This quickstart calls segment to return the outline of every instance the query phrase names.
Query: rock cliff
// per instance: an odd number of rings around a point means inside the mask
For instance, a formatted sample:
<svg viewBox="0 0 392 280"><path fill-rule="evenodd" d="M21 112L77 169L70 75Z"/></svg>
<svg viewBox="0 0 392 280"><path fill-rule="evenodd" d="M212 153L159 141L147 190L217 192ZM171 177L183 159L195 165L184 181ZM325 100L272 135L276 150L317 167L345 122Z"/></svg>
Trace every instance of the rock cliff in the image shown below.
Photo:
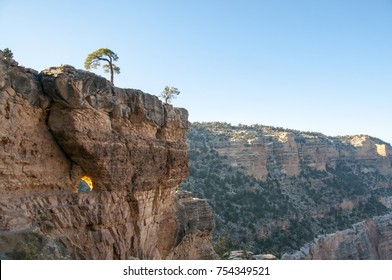
<svg viewBox="0 0 392 280"><path fill-rule="evenodd" d="M232 166L243 167L247 174L264 181L275 172L277 166L282 173L290 177L298 176L305 166L319 171L326 171L328 167L335 168L337 162L342 160L351 161L365 165L369 168L369 172L376 170L386 176L392 176L392 150L390 144L366 135L360 135L340 137L329 137L320 133L304 132L287 129L282 129L260 125L232 127L224 124L206 124L207 129L217 137L203 143L215 150L222 156L227 156ZM190 141L194 146L201 145L196 141Z"/></svg>
<svg viewBox="0 0 392 280"><path fill-rule="evenodd" d="M211 209L205 200L195 199L177 190L178 184L188 176L186 139L189 127L187 110L161 104L157 97L136 90L115 88L102 77L65 65L40 72L19 66L15 61L2 57L0 52L0 252L2 258L60 258L83 259L127 259L131 258L148 259L208 259L216 258L210 241L214 223ZM94 186L90 192L77 192L76 185L83 176L88 176Z"/></svg>
<svg viewBox="0 0 392 280"><path fill-rule="evenodd" d="M313 259L322 260L333 260L350 259L361 260L365 259L376 260L392 260L392 213L387 215L375 217L356 224L350 229L326 235L320 236L312 242L305 245L297 252L290 254L285 254L281 257L286 260L293 259L304 259L309 260Z"/></svg>
<svg viewBox="0 0 392 280"><path fill-rule="evenodd" d="M319 235L331 233L348 228L352 225L366 219L385 214L392 209L392 152L391 145L379 139L365 135L330 137L320 133L299 131L260 125L240 125L236 126L225 123L193 123L188 136L190 176L182 183L181 187L209 200L215 214L217 225L214 235L215 240L225 238L230 240L228 251L244 248L258 254L270 253L280 257L285 252L296 250Z"/></svg>

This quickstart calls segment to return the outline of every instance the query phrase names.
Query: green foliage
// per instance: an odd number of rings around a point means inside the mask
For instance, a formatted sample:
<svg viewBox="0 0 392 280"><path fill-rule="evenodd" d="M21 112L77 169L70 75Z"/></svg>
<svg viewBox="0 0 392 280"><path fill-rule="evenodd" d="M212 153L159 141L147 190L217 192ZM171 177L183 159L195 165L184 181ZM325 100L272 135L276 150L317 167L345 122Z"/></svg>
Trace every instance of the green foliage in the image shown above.
<svg viewBox="0 0 392 280"><path fill-rule="evenodd" d="M32 234L27 234L25 235L21 235L25 238L20 238L20 239L15 245L12 252L7 253L11 259L20 260L35 260L42 259L42 256L40 255L40 251L42 247L42 240L38 235Z"/></svg>
<svg viewBox="0 0 392 280"><path fill-rule="evenodd" d="M256 243L258 247L263 249L268 248L268 251L276 256L280 257L282 253L297 249L302 245L311 240L316 236L312 230L312 221L309 219L304 220L290 219L288 228L284 230L276 228L269 236L262 238L256 238Z"/></svg>
<svg viewBox="0 0 392 280"><path fill-rule="evenodd" d="M12 59L13 57L13 52L8 48L4 48L2 52L4 57L8 59Z"/></svg>
<svg viewBox="0 0 392 280"><path fill-rule="evenodd" d="M32 232L20 232L18 233L7 234L0 235L0 254L10 259L17 260L42 260L65 259L70 259L70 257L67 253L67 250L61 242L48 242L44 237L39 234Z"/></svg>
<svg viewBox="0 0 392 280"><path fill-rule="evenodd" d="M106 63L102 65L103 69L105 73L110 73L110 80L113 85L114 77L114 73L119 74L120 72L120 68L113 63L113 62L118 60L118 57L116 53L115 53L111 50L107 48L101 48L89 54L86 59L84 63L84 66L86 70L95 69L99 66L101 66L101 62L106 62Z"/></svg>
<svg viewBox="0 0 392 280"><path fill-rule="evenodd" d="M268 178L262 182L247 174L246 170L234 164L232 158L218 153L218 147L230 147L232 138L236 136L241 140L255 135L267 138L280 130L276 128L255 125L251 126L234 126L224 123L193 123L188 137L189 149L189 161L190 177L179 186L192 192L197 196L208 199L215 215L216 227L214 238L218 254L224 256L224 236L230 241L230 250L246 248L256 253L270 253L279 256L286 252L298 249L318 235L349 228L354 224L370 217L385 214L388 210L380 201L381 197L392 196L392 190L388 178L376 172L362 172L363 167L358 162L345 160L337 161L335 167L322 171L310 167L304 164L301 167L301 175L294 177L286 176L271 154L267 158L268 169ZM331 140L325 136L314 133L302 133L293 135L301 145L306 145L309 138L325 143ZM354 209L344 209L340 206L344 199L354 204Z"/></svg>
<svg viewBox="0 0 392 280"><path fill-rule="evenodd" d="M214 210L216 222L215 238L217 246L216 251L221 257L225 257L226 248L219 239L222 235L230 241L230 249L237 250L240 248L248 248L256 253L261 250L254 247L259 224L269 220L273 217L285 216L292 208L287 198L282 195L281 190L277 188L274 181L261 182L246 174L240 168L230 166L227 162L227 157L221 156L213 149L206 148L190 149L189 156L190 178L181 184L181 188L192 191L197 196L207 198ZM195 136L193 128L189 136L204 141L210 137L209 135L199 138Z"/></svg>
<svg viewBox="0 0 392 280"><path fill-rule="evenodd" d="M164 104L170 104L172 100L176 98L180 93L180 92L177 88L173 87L165 86L163 91L161 92L160 96L163 100Z"/></svg>
<svg viewBox="0 0 392 280"><path fill-rule="evenodd" d="M217 254L223 259L228 255L228 251L229 252L233 249L231 239L226 236L219 236L216 241L214 245L214 249Z"/></svg>

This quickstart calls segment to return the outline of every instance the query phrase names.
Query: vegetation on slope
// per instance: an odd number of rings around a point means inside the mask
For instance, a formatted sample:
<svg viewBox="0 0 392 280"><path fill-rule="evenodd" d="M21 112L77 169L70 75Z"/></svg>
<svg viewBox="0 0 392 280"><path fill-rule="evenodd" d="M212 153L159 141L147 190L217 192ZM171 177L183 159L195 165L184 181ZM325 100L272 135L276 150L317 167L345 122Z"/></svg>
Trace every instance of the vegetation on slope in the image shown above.
<svg viewBox="0 0 392 280"><path fill-rule="evenodd" d="M196 124L192 125L188 139L189 143L189 160L190 176L180 187L193 192L196 196L208 199L215 213L216 225L214 239L218 253L222 255L230 249L244 249L259 253L271 253L279 256L286 252L299 249L302 245L320 234L328 233L347 228L352 224L372 216L384 214L388 210L380 201L380 197L392 195L392 188L385 188L390 185L387 178L376 172L365 174L355 162L338 161L335 168L329 168L325 171L319 171L301 165L301 175L294 177L288 177L277 168L270 173L265 181L261 181L249 175L243 167L232 165L228 157L219 155L214 146L226 143L230 138L237 137L250 138L262 135L266 137L274 133L281 133L281 129L262 126L236 127L224 123ZM319 137L321 141L332 142L330 138L318 133L300 133L295 131L297 139L309 137ZM349 207L343 207L345 201L349 201ZM375 185L382 186L374 189Z"/></svg>

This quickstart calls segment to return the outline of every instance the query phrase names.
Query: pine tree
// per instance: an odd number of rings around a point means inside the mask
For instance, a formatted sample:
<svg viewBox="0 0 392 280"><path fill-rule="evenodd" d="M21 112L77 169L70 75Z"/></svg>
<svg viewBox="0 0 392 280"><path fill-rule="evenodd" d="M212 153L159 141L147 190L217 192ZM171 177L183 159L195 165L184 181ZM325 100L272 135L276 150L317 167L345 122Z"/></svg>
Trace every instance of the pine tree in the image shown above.
<svg viewBox="0 0 392 280"><path fill-rule="evenodd" d="M90 70L92 68L96 69L99 66L101 66L101 62L108 62L102 65L104 72L106 73L110 73L110 80L113 85L114 83L114 73L119 74L120 72L120 68L116 66L113 62L118 60L118 57L116 53L115 53L111 50L107 48L101 48L89 54L84 63L84 66L86 70Z"/></svg>
<svg viewBox="0 0 392 280"><path fill-rule="evenodd" d="M3 52L3 57L7 58L8 59L12 59L13 57L13 53L9 48L5 48L4 50L3 48L2 54Z"/></svg>
<svg viewBox="0 0 392 280"><path fill-rule="evenodd" d="M170 104L172 100L176 98L176 96L180 94L180 92L177 88L173 87L165 86L164 90L161 92L160 96L163 100L165 105L166 104Z"/></svg>

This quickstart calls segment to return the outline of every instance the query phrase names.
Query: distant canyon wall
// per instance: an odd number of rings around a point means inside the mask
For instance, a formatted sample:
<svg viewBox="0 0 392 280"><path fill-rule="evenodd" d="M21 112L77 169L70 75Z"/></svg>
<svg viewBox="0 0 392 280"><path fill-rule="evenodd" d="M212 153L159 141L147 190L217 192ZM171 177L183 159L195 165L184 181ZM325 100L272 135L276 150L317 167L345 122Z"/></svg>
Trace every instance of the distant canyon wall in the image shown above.
<svg viewBox="0 0 392 280"><path fill-rule="evenodd" d="M312 242L305 245L298 252L283 254L282 259L291 260L295 259L314 260L346 260L350 259L361 260L365 259L372 260L392 260L392 213L385 215L372 218L356 224L350 229L339 231L335 233L321 236L316 239Z"/></svg>
<svg viewBox="0 0 392 280"><path fill-rule="evenodd" d="M227 141L209 141L208 144L223 156L228 156L232 161L232 165L244 167L248 174L260 180L266 180L269 174L274 172L274 168L278 165L285 174L289 176L298 176L304 166L320 171L324 171L329 167L334 168L337 161L343 160L356 162L367 166L369 172L376 170L386 176L392 176L392 150L390 145L379 140L365 135L359 135L343 137L327 137L321 134L301 132L292 132L277 129L273 130L267 127L263 127L264 133L260 134L253 131L249 127L242 130L240 128L236 131L228 129L218 129L214 132L223 137L227 136Z"/></svg>
<svg viewBox="0 0 392 280"><path fill-rule="evenodd" d="M257 254L273 254L279 257L288 251L297 250L306 243L311 241L317 236L345 229L358 222L388 213L392 208L392 149L390 144L376 138L365 135L343 136L333 137L314 132L307 132L261 125L240 125L236 126L226 123L213 122L209 123L193 123L188 137L190 161L190 176L181 186L186 190L190 190L199 196L208 198L216 215L217 226L214 234L217 239L228 238L233 249L245 248Z"/></svg>
<svg viewBox="0 0 392 280"><path fill-rule="evenodd" d="M19 66L16 62L2 57L0 52L0 252L1 258L60 258L83 259L216 259L211 243L211 233L214 227L214 219L208 203L177 190L178 184L188 176L188 162L186 140L189 126L187 110L165 105L156 97L137 90L115 88L105 78L65 65L40 72ZM90 193L77 193L75 187L82 176L89 176L94 184Z"/></svg>

